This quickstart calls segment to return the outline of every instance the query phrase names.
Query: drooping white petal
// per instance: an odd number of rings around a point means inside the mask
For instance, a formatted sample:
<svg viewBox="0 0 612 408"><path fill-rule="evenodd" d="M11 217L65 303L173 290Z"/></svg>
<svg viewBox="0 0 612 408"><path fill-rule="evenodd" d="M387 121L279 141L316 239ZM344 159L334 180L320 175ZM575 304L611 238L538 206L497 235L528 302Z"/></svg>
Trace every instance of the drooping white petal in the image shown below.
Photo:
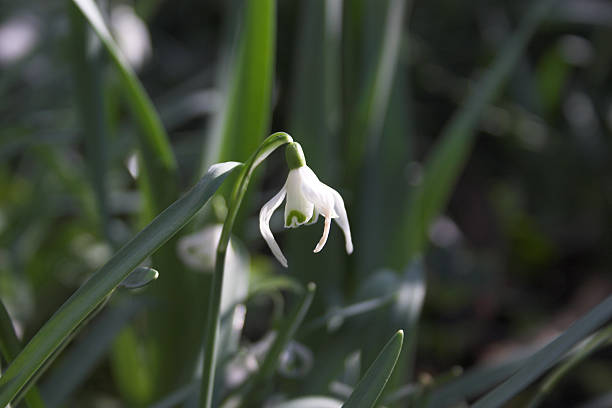
<svg viewBox="0 0 612 408"><path fill-rule="evenodd" d="M334 220L342 230L344 234L345 238L345 244L346 252L350 255L353 251L353 247L350 228L347 213L345 207L344 202L340 194L336 191L332 189L335 201L334 204L334 211L338 214L338 218L335 218Z"/></svg>
<svg viewBox="0 0 612 408"><path fill-rule="evenodd" d="M328 238L331 224L331 217L327 216L326 215L324 222L324 229L323 234L320 240L316 246L313 252L316 253L320 252L321 250L324 246L325 245Z"/></svg>
<svg viewBox="0 0 612 408"><path fill-rule="evenodd" d="M332 189L320 181L312 170L307 166L303 166L295 170L299 173L302 181L301 186L302 193L306 199L314 204L315 211L317 211L321 214L326 217L336 218L338 215L334 210L334 202L333 189Z"/></svg>
<svg viewBox="0 0 612 408"><path fill-rule="evenodd" d="M260 231L264 239L277 259L284 267L288 267L288 263L280 248L276 242L270 229L269 224L273 212L279 207L286 195L286 183L277 194L263 206L260 211L259 220Z"/></svg>
<svg viewBox="0 0 612 408"><path fill-rule="evenodd" d="M284 222L285 228L295 228L308 222L312 217L314 209L314 204L307 199L302 192L301 186L303 182L301 174L298 169L290 170L286 183L287 197L284 215Z"/></svg>
<svg viewBox="0 0 612 408"><path fill-rule="evenodd" d="M319 212L315 209L314 209L312 217L308 221L305 225L310 225L315 224L318 220L319 216Z"/></svg>

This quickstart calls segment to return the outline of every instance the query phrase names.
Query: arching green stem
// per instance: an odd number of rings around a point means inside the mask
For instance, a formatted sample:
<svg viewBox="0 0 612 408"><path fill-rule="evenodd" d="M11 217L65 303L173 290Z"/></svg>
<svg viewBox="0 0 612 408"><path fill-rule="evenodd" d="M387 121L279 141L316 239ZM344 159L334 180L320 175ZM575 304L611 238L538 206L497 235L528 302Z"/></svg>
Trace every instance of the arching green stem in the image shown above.
<svg viewBox="0 0 612 408"><path fill-rule="evenodd" d="M224 223L217 249L214 272L209 299L208 317L206 325L200 404L201 408L210 408L212 403L214 378L216 366L216 344L218 335L222 288L224 275L224 268L226 253L232 229L240 206L247 189L252 174L256 167L264 160L277 148L294 140L287 133L277 132L266 138L257 150L244 164L237 180L231 196L228 213Z"/></svg>

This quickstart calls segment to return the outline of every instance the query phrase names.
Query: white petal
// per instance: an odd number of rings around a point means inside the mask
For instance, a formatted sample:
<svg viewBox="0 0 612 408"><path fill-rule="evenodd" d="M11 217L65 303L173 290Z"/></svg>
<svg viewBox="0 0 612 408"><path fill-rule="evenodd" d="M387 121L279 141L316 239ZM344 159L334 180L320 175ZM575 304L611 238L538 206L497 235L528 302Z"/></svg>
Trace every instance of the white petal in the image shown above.
<svg viewBox="0 0 612 408"><path fill-rule="evenodd" d="M324 229L323 234L320 240L316 246L313 252L316 253L320 252L321 250L324 246L325 245L328 238L331 224L331 217L327 216L325 218L324 225Z"/></svg>
<svg viewBox="0 0 612 408"><path fill-rule="evenodd" d="M353 251L353 247L350 228L348 218L343 200L340 194L336 191L332 189L335 200L334 207L335 212L339 215L338 218L333 219L343 231L345 238L345 244L346 252L350 255Z"/></svg>
<svg viewBox="0 0 612 408"><path fill-rule="evenodd" d="M326 217L336 218L338 215L334 210L334 203L335 199L333 193L335 191L320 181L311 169L307 165L295 170L299 171L302 179L301 190L306 199L314 204L315 211L317 211L321 214Z"/></svg>
<svg viewBox="0 0 612 408"><path fill-rule="evenodd" d="M303 182L301 173L296 169L289 171L289 173L286 184L287 197L284 215L284 222L285 228L296 228L308 222L313 214L314 208L314 204L307 199L302 192L301 186Z"/></svg>
<svg viewBox="0 0 612 408"><path fill-rule="evenodd" d="M315 209L314 210L312 216L308 221L306 224L306 225L310 225L315 224L318 220L319 216L319 212Z"/></svg>
<svg viewBox="0 0 612 408"><path fill-rule="evenodd" d="M288 262L282 252L275 240L269 226L270 219L273 213L281 204L286 194L286 185L281 188L281 189L275 196L264 205L260 211L259 220L260 231L264 239L277 259L284 267L288 267Z"/></svg>

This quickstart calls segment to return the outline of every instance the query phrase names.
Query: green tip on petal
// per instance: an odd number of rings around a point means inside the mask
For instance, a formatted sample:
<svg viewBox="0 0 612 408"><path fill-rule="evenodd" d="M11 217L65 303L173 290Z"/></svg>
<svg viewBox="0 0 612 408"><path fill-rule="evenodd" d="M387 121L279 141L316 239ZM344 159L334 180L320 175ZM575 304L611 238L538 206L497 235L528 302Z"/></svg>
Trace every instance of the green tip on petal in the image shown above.
<svg viewBox="0 0 612 408"><path fill-rule="evenodd" d="M296 210L291 210L288 215L285 221L285 226L286 228L290 228L295 227L302 224L306 222L307 216L302 213Z"/></svg>
<svg viewBox="0 0 612 408"><path fill-rule="evenodd" d="M302 149L299 143L295 142L290 142L292 143L288 143L285 151L285 155L287 164L290 170L296 169L306 165L306 160Z"/></svg>

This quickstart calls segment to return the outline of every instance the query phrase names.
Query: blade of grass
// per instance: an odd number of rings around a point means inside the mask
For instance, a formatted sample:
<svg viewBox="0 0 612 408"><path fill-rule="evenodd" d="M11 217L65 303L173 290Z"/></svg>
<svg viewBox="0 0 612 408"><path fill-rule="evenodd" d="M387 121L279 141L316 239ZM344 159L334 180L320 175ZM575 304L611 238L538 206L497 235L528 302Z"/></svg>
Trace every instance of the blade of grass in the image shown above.
<svg viewBox="0 0 612 408"><path fill-rule="evenodd" d="M341 2L326 0L302 2L299 25L300 29L293 70L293 96L290 115L290 132L301 144L308 157L309 166L316 169L319 176L328 181L335 173L334 160L335 152L338 147L337 142L339 118L339 92L340 62L338 58L341 17Z"/></svg>
<svg viewBox="0 0 612 408"><path fill-rule="evenodd" d="M222 67L231 70L224 85L225 93L222 109L213 122L203 156L202 169L206 169L210 163L232 159L244 161L255 150L268 132L271 115L271 99L274 70L276 5L274 0L263 0L257 1L247 0L242 3L242 25L235 54L229 63ZM236 13L235 6L232 4L231 12Z"/></svg>
<svg viewBox="0 0 612 408"><path fill-rule="evenodd" d="M21 343L16 334L10 317L2 301L0 301L0 352L5 360L9 365L19 353L21 349ZM32 387L25 396L25 403L30 408L44 408L44 403L37 388Z"/></svg>
<svg viewBox="0 0 612 408"><path fill-rule="evenodd" d="M602 347L610 344L612 337L612 325L606 328L601 330L585 342L575 354L571 355L568 359L552 371L543 381L536 393L528 404L528 408L537 408L551 392L560 381L567 374L576 366Z"/></svg>
<svg viewBox="0 0 612 408"><path fill-rule="evenodd" d="M519 369L526 359L523 357L519 358L513 358L500 364L476 368L470 371L458 378L432 390L428 397L427 408L442 408L458 404L468 399L480 395L487 390L508 378Z"/></svg>
<svg viewBox="0 0 612 408"><path fill-rule="evenodd" d="M164 128L154 106L140 82L113 38L105 23L101 13L93 0L71 0L84 16L107 50L118 72L121 83L130 106L141 131L138 132L140 144L141 164L144 168L143 179L145 195L150 218L157 214L176 198L178 193L177 184L177 171L174 156Z"/></svg>
<svg viewBox="0 0 612 408"><path fill-rule="evenodd" d="M403 337L403 331L400 330L392 337L382 350L377 358L368 369L362 379L357 385L350 397L342 406L344 408L370 408L375 406L384 389L386 384L392 373L402 349Z"/></svg>
<svg viewBox="0 0 612 408"><path fill-rule="evenodd" d="M145 258L149 256L185 225L210 198L228 174L240 164L235 162L213 165L208 173L187 193L164 211L122 248L99 270L77 290L38 332L15 359L0 379L0 406L6 406L27 383L30 379L39 373L41 368L53 353L71 333Z"/></svg>
<svg viewBox="0 0 612 408"><path fill-rule="evenodd" d="M572 325L553 341L529 358L521 368L507 380L480 399L471 407L475 408L496 407L501 406L535 380L555 364L575 345L612 318L612 295L611 295Z"/></svg>
<svg viewBox="0 0 612 408"><path fill-rule="evenodd" d="M366 153L367 157L359 184L356 188L359 192L354 212L359 221L355 229L355 233L363 247L368 247L369 251L360 251L355 254L358 258L354 264L353 281L360 282L367 278L373 270L387 264L386 251L394 237L387 231L393 231L397 224L397 216L405 208L408 183L398 183L398 175L404 173L407 165L411 160L410 149L413 132L411 128L412 113L406 75L396 75L394 81L380 142ZM398 63L398 71L404 72L410 67L403 57ZM370 214L378 214L371 218Z"/></svg>
<svg viewBox="0 0 612 408"><path fill-rule="evenodd" d="M48 408L60 407L77 388L88 376L102 357L108 350L114 338L119 332L143 306L142 302L126 300L122 304L110 308L100 316L86 336L81 339L75 347L71 349L56 368L50 373L49 377L41 386L41 391Z"/></svg>
<svg viewBox="0 0 612 408"><path fill-rule="evenodd" d="M99 217L97 221L101 232L108 242L111 242L107 188L105 175L106 175L108 154L107 150L108 130L103 91L104 84L103 77L104 62L97 47L92 47L87 26L83 17L74 4L69 4L69 9L72 47L73 51L71 61L73 68L75 95L80 117L80 121L91 181L93 185Z"/></svg>
<svg viewBox="0 0 612 408"><path fill-rule="evenodd" d="M74 338L82 328L86 326L106 305L110 297L110 295L104 298L86 317L86 318L79 322L76 327L69 332L62 340L33 376L27 381L26 385L19 390L13 399L13 405L19 405L22 398L38 380L39 378ZM0 384L0 394L2 391L2 387Z"/></svg>
<svg viewBox="0 0 612 408"><path fill-rule="evenodd" d="M522 20L518 29L499 53L490 69L478 83L469 96L464 106L457 111L441 133L439 141L427 158L421 183L412 193L410 205L402 220L398 222L397 236L390 248L394 268L401 268L415 255L421 253L426 246L427 228L444 207L469 154L476 135L475 129L484 109L495 97L519 60L533 34L540 23L547 15L556 0L541 0L535 2Z"/></svg>
<svg viewBox="0 0 612 408"><path fill-rule="evenodd" d="M385 118L398 58L403 23L406 12L406 0L389 0L383 25L384 32L380 40L379 53L374 63L375 65L368 75L365 86L359 99L349 132L350 138L348 142L348 170L350 175L359 168L364 159L364 153L374 151L379 141Z"/></svg>

